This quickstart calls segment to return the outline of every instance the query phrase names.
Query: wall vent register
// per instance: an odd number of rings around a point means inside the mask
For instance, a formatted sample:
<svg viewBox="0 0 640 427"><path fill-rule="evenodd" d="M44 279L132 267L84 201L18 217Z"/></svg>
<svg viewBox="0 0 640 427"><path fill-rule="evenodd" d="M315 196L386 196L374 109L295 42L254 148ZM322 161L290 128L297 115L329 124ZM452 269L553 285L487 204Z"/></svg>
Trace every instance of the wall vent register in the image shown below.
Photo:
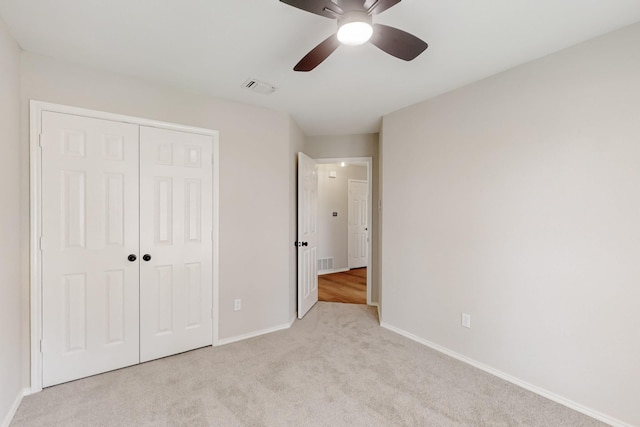
<svg viewBox="0 0 640 427"><path fill-rule="evenodd" d="M334 268L334 260L331 256L327 258L319 258L317 261L317 267L318 271L331 270Z"/></svg>
<svg viewBox="0 0 640 427"><path fill-rule="evenodd" d="M248 79L243 83L242 87L258 93L264 94L268 95L274 93L276 89L275 85L268 83L255 79Z"/></svg>

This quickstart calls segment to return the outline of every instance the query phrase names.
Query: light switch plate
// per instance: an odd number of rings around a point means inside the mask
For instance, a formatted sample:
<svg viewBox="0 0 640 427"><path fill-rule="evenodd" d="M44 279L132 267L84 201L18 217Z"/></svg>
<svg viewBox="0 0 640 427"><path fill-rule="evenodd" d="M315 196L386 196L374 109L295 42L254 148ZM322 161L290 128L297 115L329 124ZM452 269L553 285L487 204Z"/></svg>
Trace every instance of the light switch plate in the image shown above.
<svg viewBox="0 0 640 427"><path fill-rule="evenodd" d="M463 327L470 328L471 326L471 319L470 314L466 313L463 312L461 316L461 323Z"/></svg>

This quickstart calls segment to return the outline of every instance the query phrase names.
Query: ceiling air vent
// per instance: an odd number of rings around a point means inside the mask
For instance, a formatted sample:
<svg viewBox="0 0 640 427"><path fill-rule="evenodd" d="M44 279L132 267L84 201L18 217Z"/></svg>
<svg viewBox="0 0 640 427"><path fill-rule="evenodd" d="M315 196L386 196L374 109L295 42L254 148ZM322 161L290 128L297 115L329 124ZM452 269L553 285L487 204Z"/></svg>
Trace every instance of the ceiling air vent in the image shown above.
<svg viewBox="0 0 640 427"><path fill-rule="evenodd" d="M242 87L263 94L270 94L277 90L275 86L269 83L263 82L256 79L248 79L243 83Z"/></svg>

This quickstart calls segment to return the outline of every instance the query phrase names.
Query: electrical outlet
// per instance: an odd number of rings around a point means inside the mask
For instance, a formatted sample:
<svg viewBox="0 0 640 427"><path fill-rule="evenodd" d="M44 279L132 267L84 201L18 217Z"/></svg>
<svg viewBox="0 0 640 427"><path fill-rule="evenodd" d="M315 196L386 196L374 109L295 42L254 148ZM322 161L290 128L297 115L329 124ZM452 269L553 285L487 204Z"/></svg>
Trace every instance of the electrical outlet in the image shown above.
<svg viewBox="0 0 640 427"><path fill-rule="evenodd" d="M240 311L241 309L241 299L235 299L234 302L234 311Z"/></svg>
<svg viewBox="0 0 640 427"><path fill-rule="evenodd" d="M471 318L470 314L466 313L463 312L461 315L461 323L463 327L470 328L471 326Z"/></svg>

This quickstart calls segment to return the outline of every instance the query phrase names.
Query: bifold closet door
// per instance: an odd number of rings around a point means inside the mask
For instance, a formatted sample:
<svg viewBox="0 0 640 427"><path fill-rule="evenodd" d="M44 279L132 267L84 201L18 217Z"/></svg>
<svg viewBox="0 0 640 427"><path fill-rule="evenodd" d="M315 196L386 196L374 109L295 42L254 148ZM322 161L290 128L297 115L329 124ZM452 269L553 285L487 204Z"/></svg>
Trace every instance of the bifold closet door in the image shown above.
<svg viewBox="0 0 640 427"><path fill-rule="evenodd" d="M138 239L139 235L138 126L134 125L43 111L41 140L42 152L42 241L42 334L43 387L139 363L139 284ZM129 255L135 256L137 260L129 261Z"/></svg>
<svg viewBox="0 0 640 427"><path fill-rule="evenodd" d="M149 127L140 127L140 258L140 358L142 362L212 344L212 261L213 257L212 232L212 137Z"/></svg>

